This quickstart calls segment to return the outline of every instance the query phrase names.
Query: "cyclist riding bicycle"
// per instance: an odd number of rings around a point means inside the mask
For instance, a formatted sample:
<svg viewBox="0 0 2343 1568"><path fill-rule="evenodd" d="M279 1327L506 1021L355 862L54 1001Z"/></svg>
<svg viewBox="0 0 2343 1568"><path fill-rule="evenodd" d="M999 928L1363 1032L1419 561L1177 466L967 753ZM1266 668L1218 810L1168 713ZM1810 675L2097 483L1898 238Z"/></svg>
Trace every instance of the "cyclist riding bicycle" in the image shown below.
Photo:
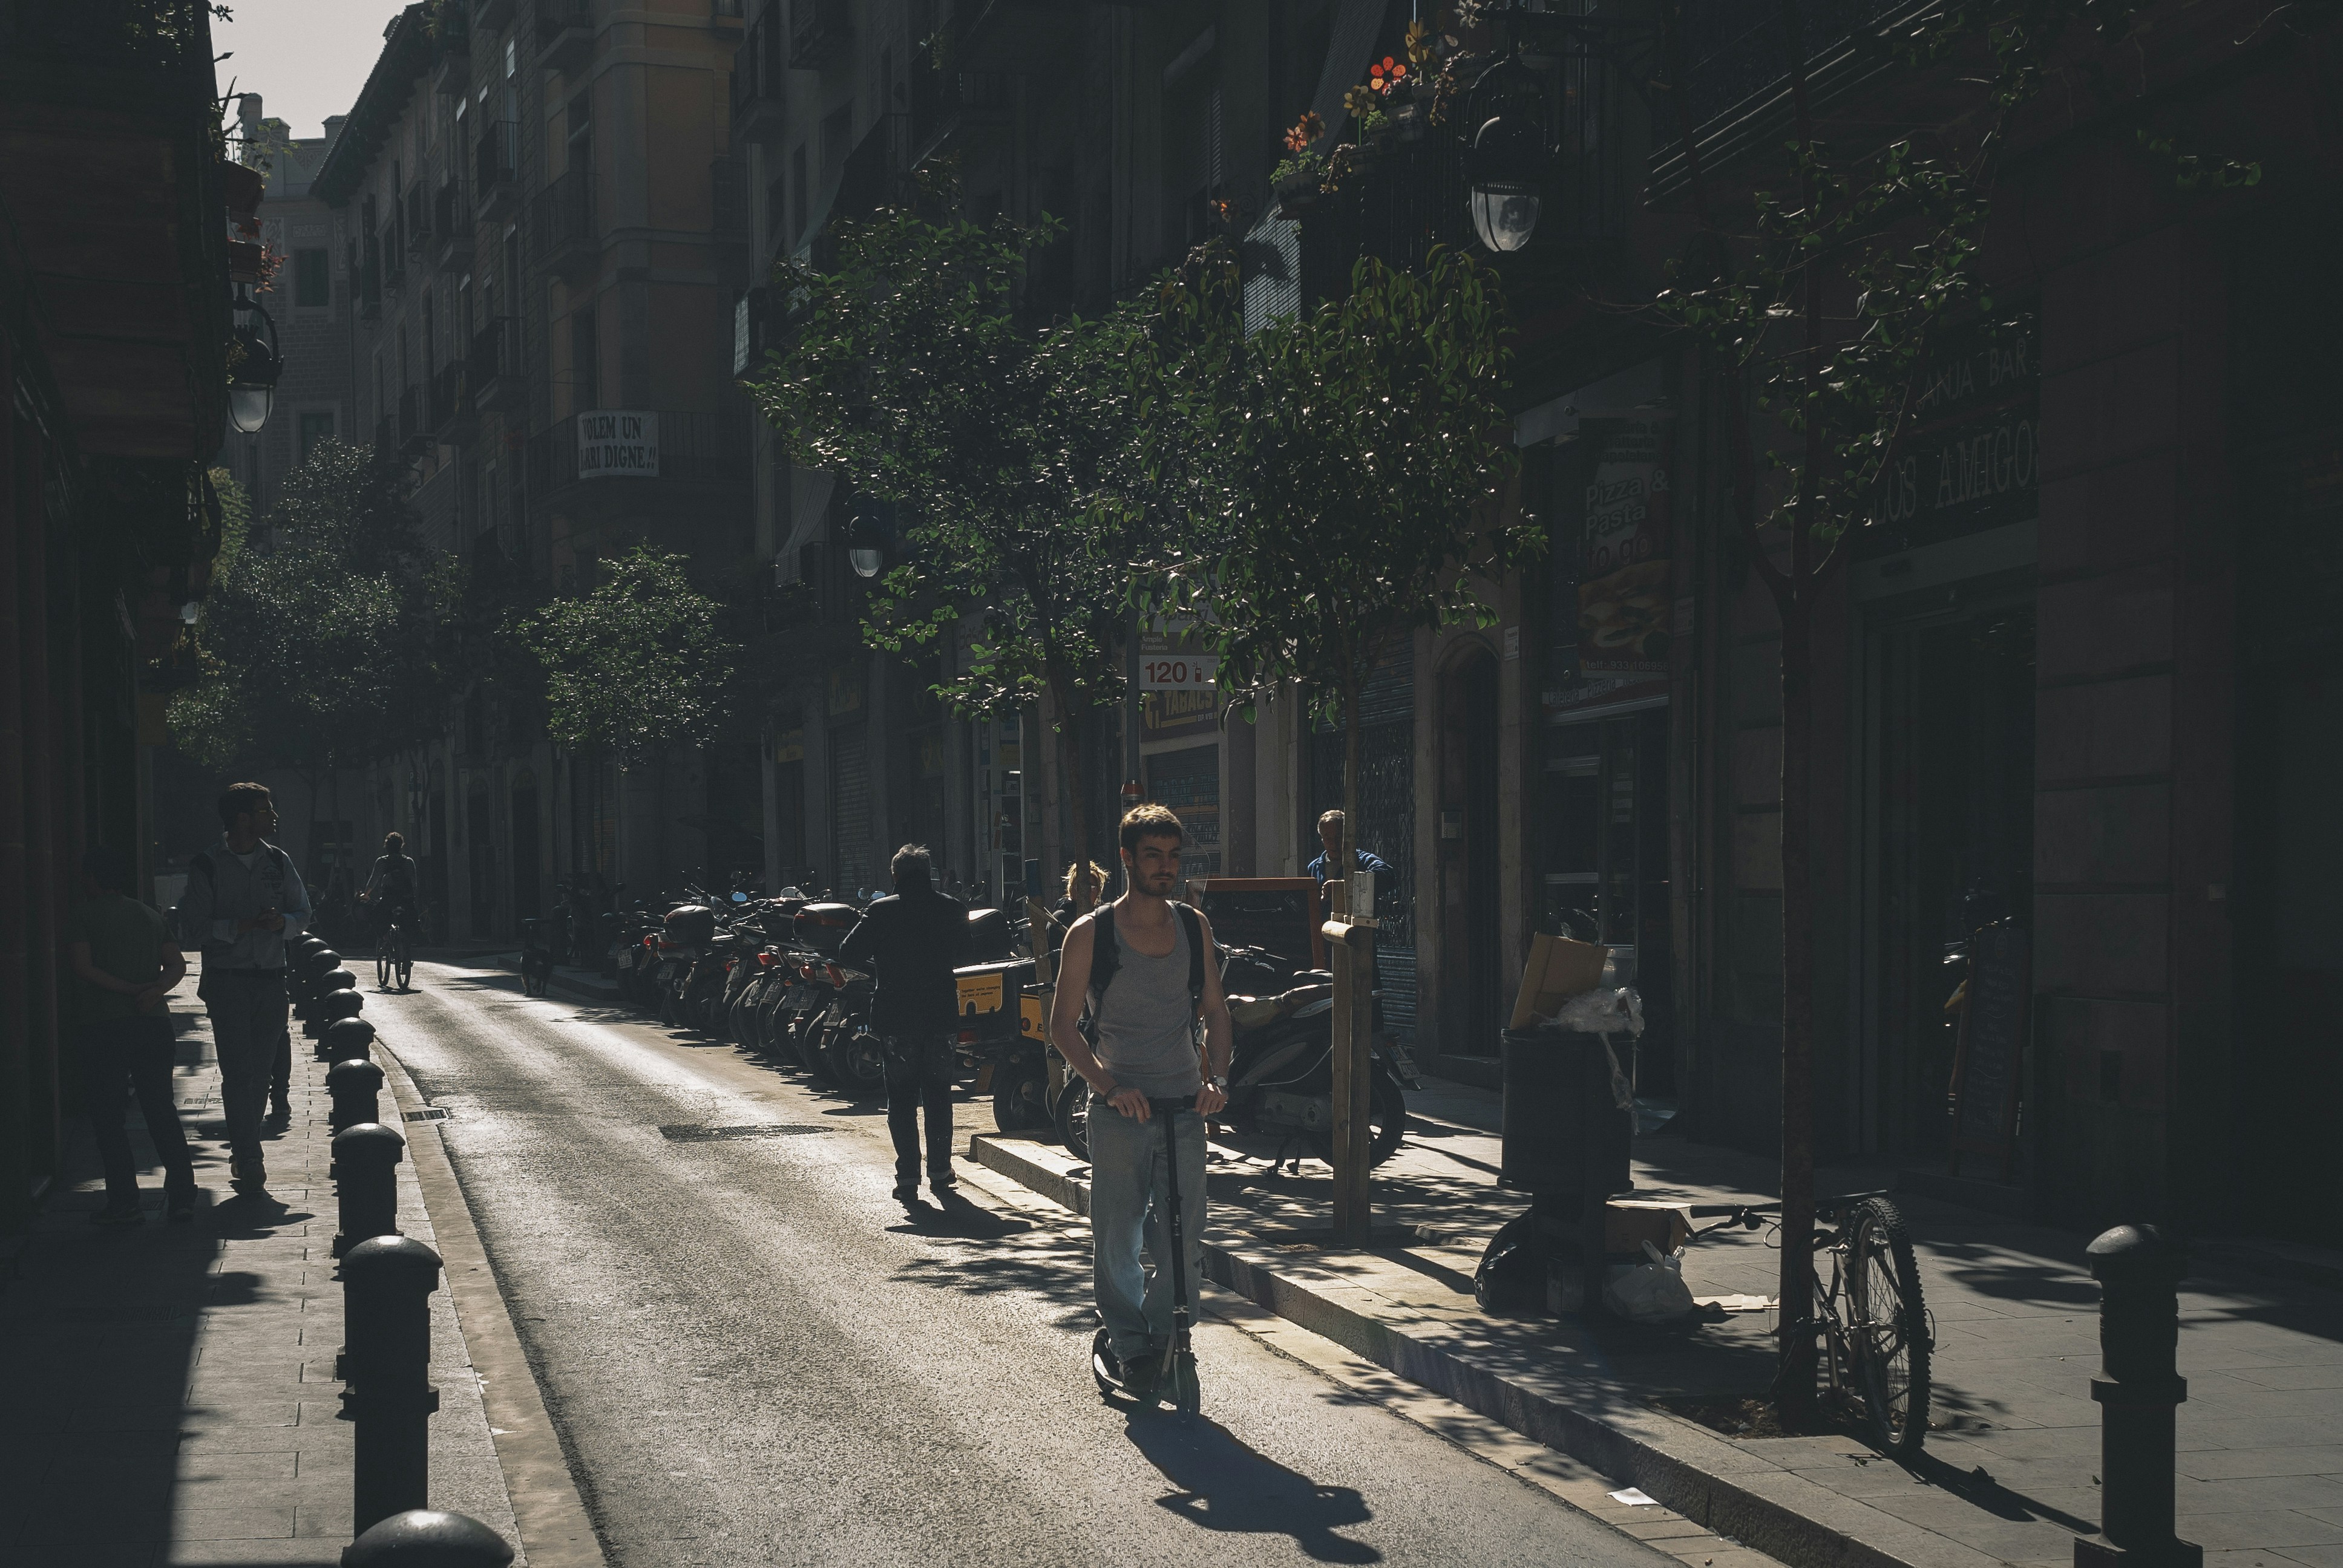
<svg viewBox="0 0 2343 1568"><path fill-rule="evenodd" d="M372 943L378 948L389 925L397 919L411 921L415 900L417 862L405 853L403 835L394 831L386 835L383 854L375 863L369 881L359 898L374 912Z"/></svg>

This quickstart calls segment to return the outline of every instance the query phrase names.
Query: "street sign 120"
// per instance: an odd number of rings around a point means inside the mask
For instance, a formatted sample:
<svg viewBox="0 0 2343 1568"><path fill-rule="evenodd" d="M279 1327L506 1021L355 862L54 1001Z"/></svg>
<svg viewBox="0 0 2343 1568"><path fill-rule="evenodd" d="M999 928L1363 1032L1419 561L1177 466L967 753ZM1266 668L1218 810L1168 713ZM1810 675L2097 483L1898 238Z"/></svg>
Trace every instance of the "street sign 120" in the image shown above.
<svg viewBox="0 0 2343 1568"><path fill-rule="evenodd" d="M1151 691L1210 690L1215 683L1217 659L1210 656L1182 655L1143 655L1141 660L1141 689Z"/></svg>

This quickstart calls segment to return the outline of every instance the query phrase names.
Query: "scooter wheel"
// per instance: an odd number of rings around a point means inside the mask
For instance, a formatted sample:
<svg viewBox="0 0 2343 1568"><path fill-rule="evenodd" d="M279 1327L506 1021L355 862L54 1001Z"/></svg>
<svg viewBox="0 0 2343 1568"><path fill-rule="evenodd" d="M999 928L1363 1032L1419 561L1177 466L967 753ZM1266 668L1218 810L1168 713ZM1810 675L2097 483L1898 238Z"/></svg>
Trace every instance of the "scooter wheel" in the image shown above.
<svg viewBox="0 0 2343 1568"><path fill-rule="evenodd" d="M1201 1411L1201 1392L1196 1362L1192 1352L1182 1352L1175 1355L1172 1371L1174 1386L1169 1392L1170 1401L1181 1413L1193 1415Z"/></svg>

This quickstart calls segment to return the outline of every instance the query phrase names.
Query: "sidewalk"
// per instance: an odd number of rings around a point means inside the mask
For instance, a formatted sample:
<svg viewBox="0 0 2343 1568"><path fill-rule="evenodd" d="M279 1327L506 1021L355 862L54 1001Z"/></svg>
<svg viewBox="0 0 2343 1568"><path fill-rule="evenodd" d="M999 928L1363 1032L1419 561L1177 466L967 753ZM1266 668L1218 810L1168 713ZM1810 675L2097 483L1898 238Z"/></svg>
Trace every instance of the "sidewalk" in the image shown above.
<svg viewBox="0 0 2343 1568"><path fill-rule="evenodd" d="M334 1564L349 1539L353 1427L342 1418L332 1363L342 1341L342 1293L329 1250L336 1225L324 1072L295 1027L291 1128L268 1143L269 1196L244 1198L230 1191L208 1024L191 993L178 997L176 1089L203 1191L194 1223L166 1226L160 1210L160 1173L135 1107L129 1115L149 1209L146 1225L120 1230L90 1225L104 1187L85 1121L69 1122L69 1188L52 1195L28 1234L0 1242L0 1557L13 1568L105 1568L226 1563ZM485 1522L520 1551L513 1511L448 1286L432 1295L433 1377L442 1405L431 1421L430 1502ZM398 1167L400 1230L432 1245L437 1241L410 1160Z"/></svg>
<svg viewBox="0 0 2343 1568"><path fill-rule="evenodd" d="M1936 1342L1934 1410L1926 1457L1907 1473L1848 1436L1740 1437L1737 1402L1762 1393L1774 1364L1771 1311L1663 1327L1592 1319L1490 1319L1473 1301L1472 1277L1488 1237L1527 1201L1498 1189L1497 1094L1427 1079L1402 1150L1375 1173L1376 1221L1393 1240L1363 1254L1323 1246L1331 1172L1310 1160L1298 1178L1270 1168L1271 1145L1216 1140L1210 1184L1214 1213L1206 1268L1215 1280L1363 1356L1637 1486L1684 1516L1800 1568L1986 1568L1996 1562L2069 1568L2074 1538L2098 1524L2098 1413L2087 1384L2097 1366L2097 1287L2081 1262L2087 1239L1911 1192L1898 1195L1917 1248ZM2191 1397L2178 1411L2179 1533L2233 1568L2343 1568L2343 1298L2307 1249L2267 1260L2275 1272L2248 1271L2252 1250L2201 1257L2183 1292L2180 1363ZM1707 1203L1755 1201L1772 1194L1773 1162L1665 1135L1638 1140L1637 1194ZM1692 1247L1684 1271L1696 1296L1774 1295L1777 1256L1763 1231L1722 1233ZM976 1159L1071 1209L1087 1210L1087 1171L1058 1145L1027 1137L978 1135ZM1891 1171L1825 1171L1825 1191L1890 1186ZM1671 1412L1697 1407L1713 1428Z"/></svg>

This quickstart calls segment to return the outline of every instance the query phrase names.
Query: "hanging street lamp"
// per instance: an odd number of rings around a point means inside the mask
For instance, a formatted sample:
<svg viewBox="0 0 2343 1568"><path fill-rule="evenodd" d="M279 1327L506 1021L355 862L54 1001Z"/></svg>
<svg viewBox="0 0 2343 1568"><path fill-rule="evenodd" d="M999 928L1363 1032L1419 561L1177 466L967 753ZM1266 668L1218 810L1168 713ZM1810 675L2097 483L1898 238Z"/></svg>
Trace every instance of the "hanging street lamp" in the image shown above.
<svg viewBox="0 0 2343 1568"><path fill-rule="evenodd" d="M254 434L265 427L272 410L275 388L284 368L274 321L250 293L247 286L238 285L231 337L233 363L228 389L228 411L231 423L240 433Z"/></svg>

